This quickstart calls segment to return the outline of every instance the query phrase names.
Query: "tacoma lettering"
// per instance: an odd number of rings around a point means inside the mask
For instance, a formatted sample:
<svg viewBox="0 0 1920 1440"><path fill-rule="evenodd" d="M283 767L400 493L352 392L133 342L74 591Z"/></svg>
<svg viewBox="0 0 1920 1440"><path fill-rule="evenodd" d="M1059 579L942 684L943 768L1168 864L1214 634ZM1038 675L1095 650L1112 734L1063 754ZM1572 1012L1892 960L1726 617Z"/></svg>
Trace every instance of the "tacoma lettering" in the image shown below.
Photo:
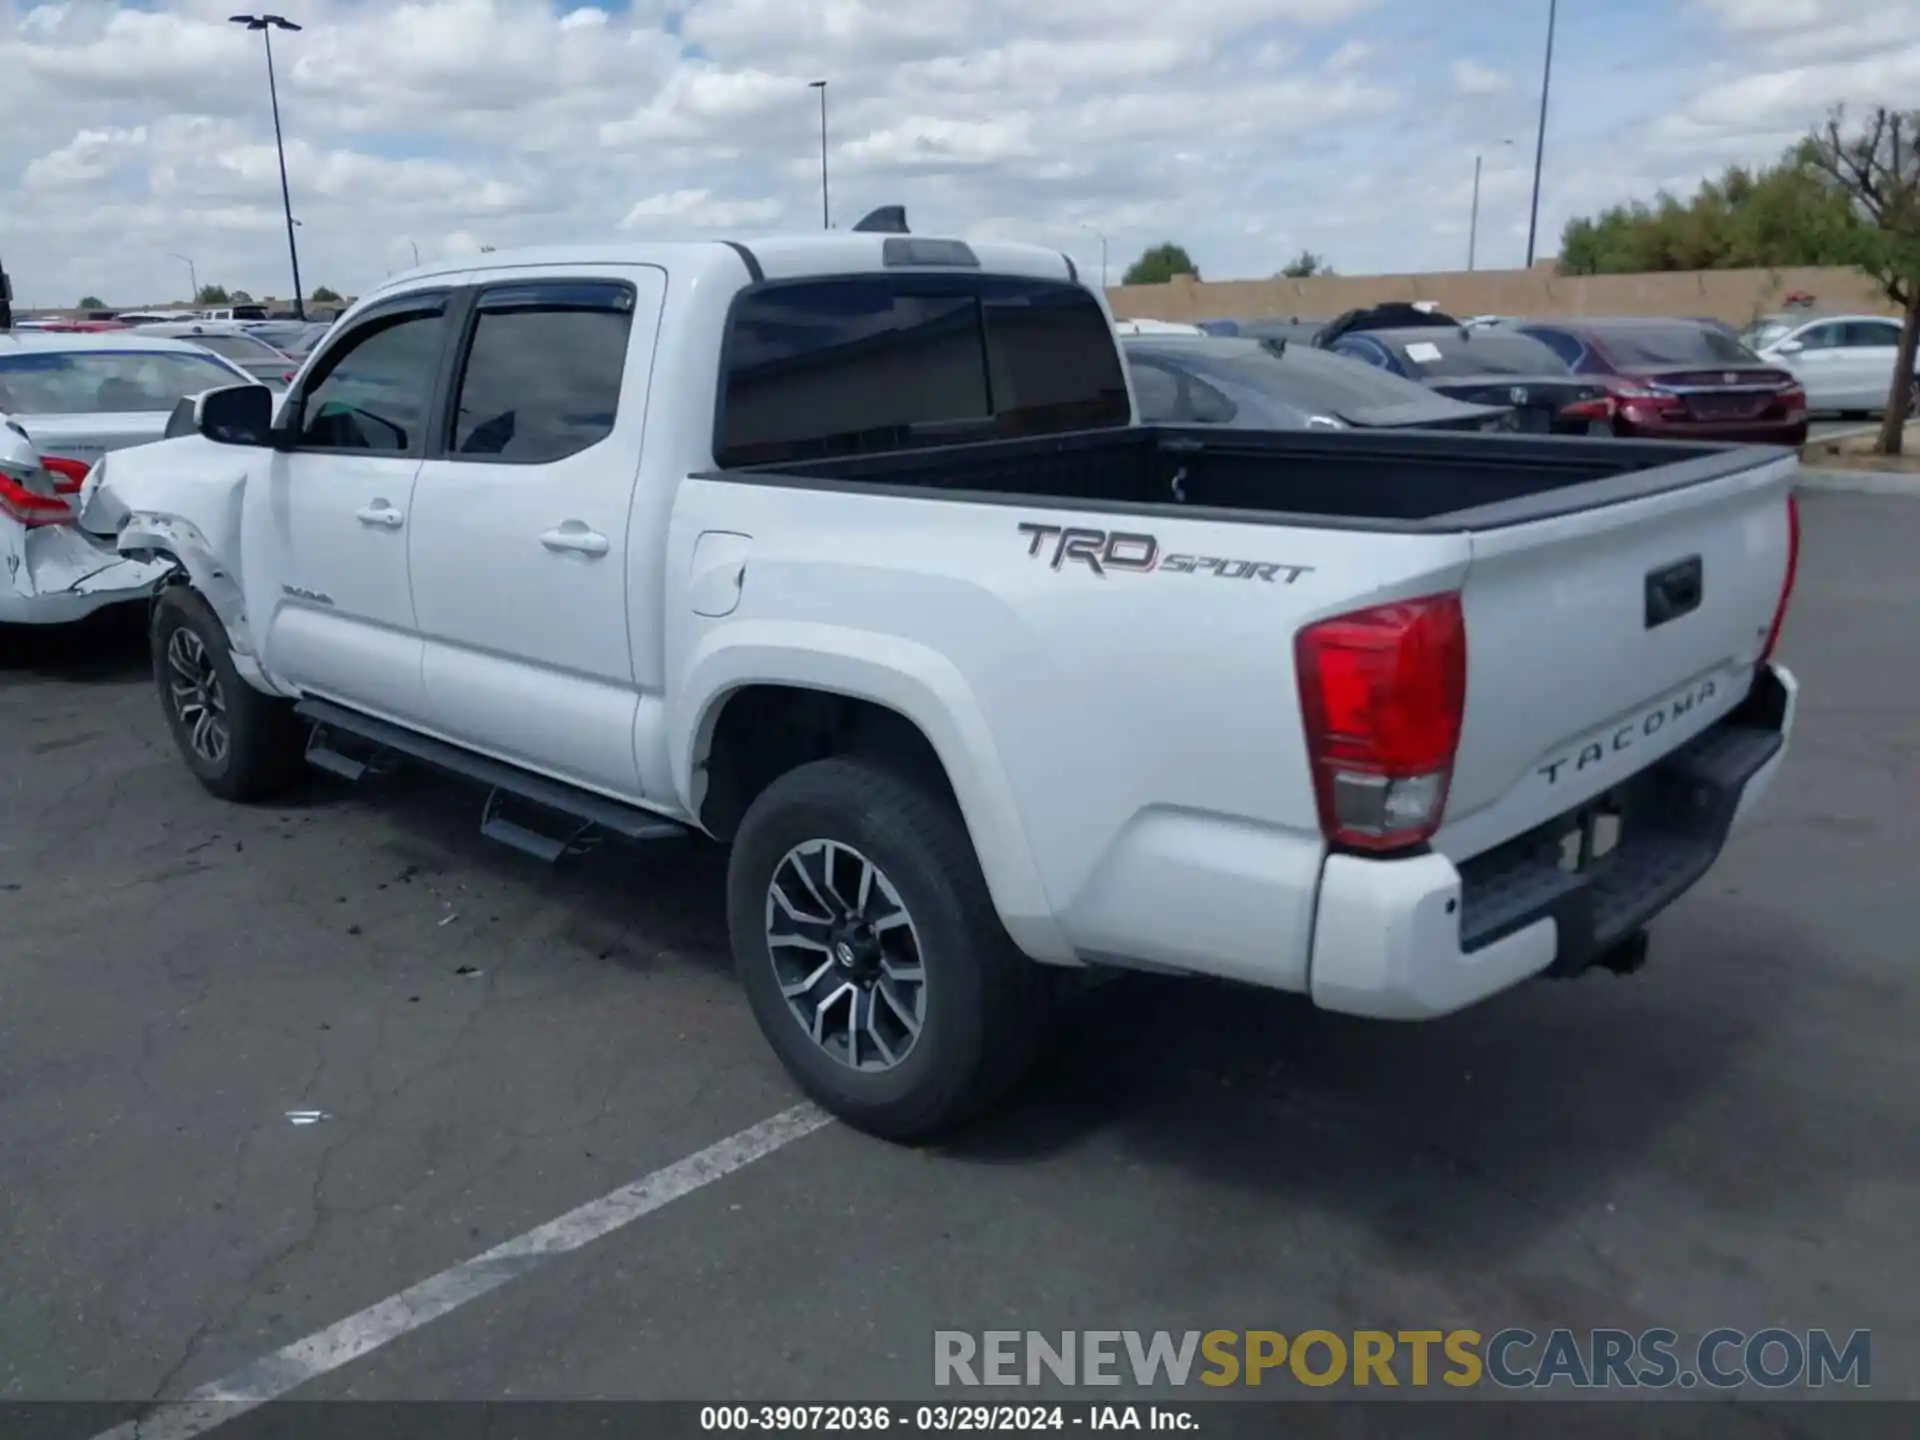
<svg viewBox="0 0 1920 1440"><path fill-rule="evenodd" d="M1660 732L1669 720L1680 721L1697 706L1713 698L1718 691L1715 682L1709 678L1694 690L1618 728L1612 735L1607 746L1597 742L1586 743L1575 756L1561 758L1538 767L1537 773L1545 776L1550 784L1557 783L1563 771L1579 772L1605 760L1609 754L1628 750L1642 738L1651 738Z"/></svg>

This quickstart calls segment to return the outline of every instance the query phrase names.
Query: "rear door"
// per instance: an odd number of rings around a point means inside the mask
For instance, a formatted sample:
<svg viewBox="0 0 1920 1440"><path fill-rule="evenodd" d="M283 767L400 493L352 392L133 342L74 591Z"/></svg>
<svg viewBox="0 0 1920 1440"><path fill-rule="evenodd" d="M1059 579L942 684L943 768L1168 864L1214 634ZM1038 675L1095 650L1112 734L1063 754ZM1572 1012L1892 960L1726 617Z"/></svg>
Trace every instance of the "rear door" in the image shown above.
<svg viewBox="0 0 1920 1440"><path fill-rule="evenodd" d="M1462 595L1469 649L1467 706L1439 850L1464 859L1598 796L1726 714L1744 695L1777 606L1788 553L1788 487L1796 462L1758 450L1756 463L1720 478L1593 510L1476 532ZM1724 471L1724 454L1678 463Z"/></svg>
<svg viewBox="0 0 1920 1440"><path fill-rule="evenodd" d="M587 787L623 796L640 793L633 734L639 705L628 619L629 524L666 274L653 266L609 266L592 271L532 269L508 272L476 289L461 321L462 351L453 373L450 423L435 438L418 478L409 543L413 592L424 644L423 673L435 731L451 740Z"/></svg>

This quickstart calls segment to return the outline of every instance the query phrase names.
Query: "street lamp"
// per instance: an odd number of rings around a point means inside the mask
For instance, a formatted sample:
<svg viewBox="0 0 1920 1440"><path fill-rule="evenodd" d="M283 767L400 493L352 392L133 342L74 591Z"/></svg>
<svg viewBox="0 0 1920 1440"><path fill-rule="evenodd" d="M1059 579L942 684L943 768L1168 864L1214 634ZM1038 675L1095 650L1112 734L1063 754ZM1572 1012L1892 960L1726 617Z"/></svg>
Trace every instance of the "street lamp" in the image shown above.
<svg viewBox="0 0 1920 1440"><path fill-rule="evenodd" d="M1549 0L1549 11L1536 149L1526 263L1529 270L1534 264L1542 170L1557 7L1557 0Z"/></svg>
<svg viewBox="0 0 1920 1440"><path fill-rule="evenodd" d="M1108 287L1108 239L1103 233L1086 222L1081 222L1081 228L1096 236L1100 244L1101 286L1103 295Z"/></svg>
<svg viewBox="0 0 1920 1440"><path fill-rule="evenodd" d="M1469 243L1468 271L1472 272L1475 268L1477 237L1477 225L1483 156L1477 152L1475 156ZM1500 145L1509 147L1513 145L1513 140L1509 138L1500 141Z"/></svg>
<svg viewBox="0 0 1920 1440"><path fill-rule="evenodd" d="M821 174L823 229L831 229L828 193L827 112L827 80L822 79L809 82L809 88L818 90L820 99L821 161Z"/></svg>
<svg viewBox="0 0 1920 1440"><path fill-rule="evenodd" d="M169 258L174 258L186 264L189 270L190 280L190 303L198 303L199 289L197 282L197 272L193 262L189 257L173 252L166 252Z"/></svg>
<svg viewBox="0 0 1920 1440"><path fill-rule="evenodd" d="M300 280L294 230L296 223L292 217L283 142L271 45L271 32L275 29L297 32L303 27L278 15L241 15L231 16L230 21L262 34L265 47L280 177L293 279L294 307L298 318L305 320L303 291Z"/></svg>

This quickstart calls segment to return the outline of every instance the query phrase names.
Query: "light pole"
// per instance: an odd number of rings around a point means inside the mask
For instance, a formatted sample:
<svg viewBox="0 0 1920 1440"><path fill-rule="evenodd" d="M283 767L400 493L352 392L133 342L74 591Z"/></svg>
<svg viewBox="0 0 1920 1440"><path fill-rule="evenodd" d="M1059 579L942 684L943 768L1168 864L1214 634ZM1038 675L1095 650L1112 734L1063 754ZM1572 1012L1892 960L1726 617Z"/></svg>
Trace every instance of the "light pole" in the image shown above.
<svg viewBox="0 0 1920 1440"><path fill-rule="evenodd" d="M1529 270L1534 263L1537 233L1539 205L1555 28L1557 13L1557 0L1549 0L1549 11L1536 148L1526 263Z"/></svg>
<svg viewBox="0 0 1920 1440"><path fill-rule="evenodd" d="M1100 244L1101 287L1104 294L1108 287L1108 241L1106 235L1086 222L1081 222L1081 227L1097 237Z"/></svg>
<svg viewBox="0 0 1920 1440"><path fill-rule="evenodd" d="M167 252L169 258L174 258L183 262L189 268L190 282L190 303L198 303L199 289L197 282L197 271L193 262L189 257L173 252Z"/></svg>
<svg viewBox="0 0 1920 1440"><path fill-rule="evenodd" d="M1477 152L1475 156L1469 243L1468 271L1472 272L1475 268L1477 240L1477 225L1483 156ZM1504 139L1499 143L1503 146L1511 146L1514 142L1510 139Z"/></svg>
<svg viewBox="0 0 1920 1440"><path fill-rule="evenodd" d="M818 90L820 100L821 176L823 229L831 229L830 220L828 178L827 115L827 79L809 82L809 87Z"/></svg>
<svg viewBox="0 0 1920 1440"><path fill-rule="evenodd" d="M304 297L300 279L294 230L296 222L292 218L279 110L271 44L271 30L298 31L303 27L278 15L264 14L260 15L233 15L230 21L262 34L265 46L276 143L293 281L295 311L298 318L304 321Z"/></svg>

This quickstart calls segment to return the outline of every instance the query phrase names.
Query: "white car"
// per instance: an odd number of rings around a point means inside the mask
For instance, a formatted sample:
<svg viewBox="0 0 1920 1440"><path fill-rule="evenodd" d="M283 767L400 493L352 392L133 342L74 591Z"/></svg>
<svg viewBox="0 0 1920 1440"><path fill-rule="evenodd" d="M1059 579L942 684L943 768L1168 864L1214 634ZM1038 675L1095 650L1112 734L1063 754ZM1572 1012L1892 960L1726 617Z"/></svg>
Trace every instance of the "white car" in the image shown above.
<svg viewBox="0 0 1920 1440"><path fill-rule="evenodd" d="M0 337L0 624L57 624L77 620L100 608L147 595L166 567L130 559L72 525L75 499L92 464L108 451L159 440L180 400L192 394L241 382L246 372L192 345L113 332L88 334L17 332Z"/></svg>
<svg viewBox="0 0 1920 1440"><path fill-rule="evenodd" d="M1749 331L1749 340L1761 359L1790 371L1805 388L1809 412L1886 412L1901 334L1901 322L1881 316L1849 315L1793 320L1778 317ZM1909 414L1920 416L1920 379L1917 375L1907 401Z"/></svg>
<svg viewBox="0 0 1920 1440"><path fill-rule="evenodd" d="M553 248L448 261L395 279L347 312L279 404L257 385L202 396L191 435L113 457L90 479L81 523L177 570L154 604L162 702L185 765L216 796L266 801L311 763L357 779L409 758L479 783L482 833L550 861L601 835L652 843L695 832L729 844L728 922L745 994L770 1044L802 1086L851 1122L892 1137L931 1134L992 1101L1035 1055L1061 973L1108 967L1221 977L1305 994L1326 1009L1409 1020L1455 1011L1531 976L1638 967L1648 921L1698 880L1779 770L1794 715L1795 681L1771 659L1793 572L1793 457L1774 450L1450 433L1158 429L1139 425L1109 311L1062 254L1016 245L849 232L747 241Z"/></svg>

